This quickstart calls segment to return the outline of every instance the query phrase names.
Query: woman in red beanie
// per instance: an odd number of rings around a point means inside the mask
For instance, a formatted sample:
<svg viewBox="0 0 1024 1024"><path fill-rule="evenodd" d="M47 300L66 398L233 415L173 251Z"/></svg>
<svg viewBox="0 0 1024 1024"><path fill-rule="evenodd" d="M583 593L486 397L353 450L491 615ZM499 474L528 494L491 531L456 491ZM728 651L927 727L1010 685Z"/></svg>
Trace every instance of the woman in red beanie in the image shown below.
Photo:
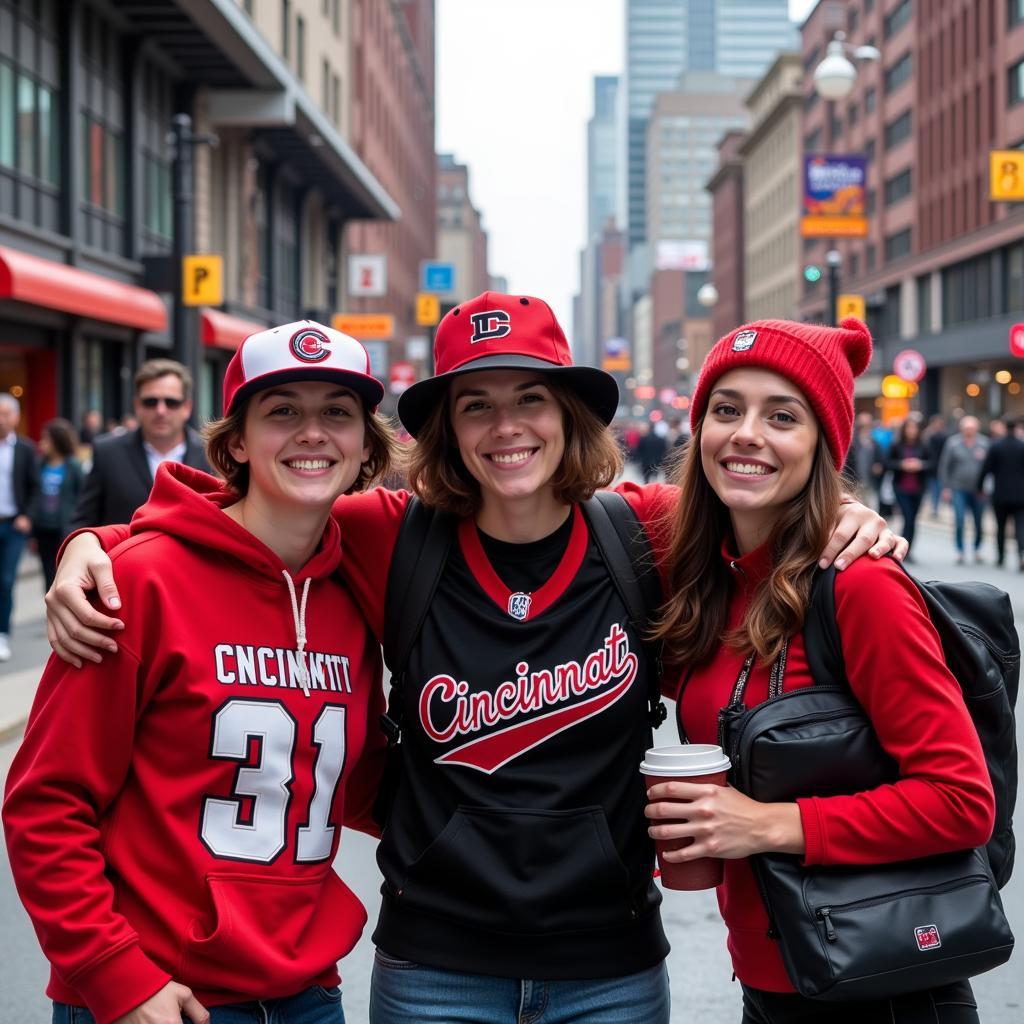
<svg viewBox="0 0 1024 1024"><path fill-rule="evenodd" d="M716 743L718 721L745 669L749 674L743 702L750 708L768 699L770 674L779 666L787 691L812 684L801 632L822 541L830 531L840 499L840 469L851 440L853 380L869 363L872 343L864 325L851 317L836 329L773 320L749 324L718 341L704 365L691 405L692 443L678 474L682 497L675 520L668 572L671 594L659 628L672 663L689 669L676 698L681 731L693 742ZM806 864L870 864L978 847L989 839L993 822L993 796L979 740L918 591L904 572L890 560L859 559L835 580L835 606L849 684L899 768L899 781L862 794L761 804L731 788L670 781L650 787L648 813L654 838L694 838L691 846L663 856L679 862L710 855L726 858L724 883L717 890L735 973L743 987L744 1023L898 1024L927 1019L942 1024L967 1024L978 1020L969 983L961 982L891 1001L854 1004L818 1003L798 995L787 974L748 860L754 853L779 852L802 856ZM879 621L900 644L875 643Z"/></svg>
<svg viewBox="0 0 1024 1024"><path fill-rule="evenodd" d="M594 367L574 365L567 340L550 307L541 299L487 292L452 309L437 328L433 375L407 389L398 403L399 417L415 441L409 461L410 487L427 507L451 516L447 553L401 684L402 774L377 856L384 878L370 1006L370 1024L422 1024L426 1021L505 1024L542 1015L546 1024L615 1024L627 1020L667 1024L670 1018L665 941L638 766L651 742L648 651L594 540L585 502L621 471L621 456L607 427L620 399L613 377ZM376 635L384 636L386 585L411 498L409 491L376 490L338 502L346 574ZM619 488L654 541L679 495L673 487L624 484ZM844 510L846 539L865 527L845 557L890 546L874 516L858 508ZM844 549L843 540L828 547L833 557Z"/></svg>

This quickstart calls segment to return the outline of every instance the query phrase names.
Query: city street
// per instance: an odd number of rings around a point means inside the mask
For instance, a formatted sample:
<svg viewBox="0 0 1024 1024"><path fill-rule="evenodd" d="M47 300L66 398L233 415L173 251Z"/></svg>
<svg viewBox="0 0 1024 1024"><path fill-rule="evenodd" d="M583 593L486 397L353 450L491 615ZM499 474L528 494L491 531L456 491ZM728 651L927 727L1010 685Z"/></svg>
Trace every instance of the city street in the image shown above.
<svg viewBox="0 0 1024 1024"><path fill-rule="evenodd" d="M738 1019L739 992L733 982L724 944L725 934L712 893L687 894L670 892L665 895L664 916L672 947L669 964L672 976L673 1020L698 1020L706 1024L734 1024ZM3 1019L28 1024L46 1024L49 1019L49 1006L44 996L46 965L12 884L4 854L0 854L0 990L3 994ZM359 834L346 832L336 867L367 906L370 922L357 948L341 963L346 1013L349 1024L361 1024L367 1020L367 998L373 953L370 937L378 903L378 877L373 856L374 842ZM1024 624L1024 574L998 569L990 565L955 567L948 526L922 518L915 550L915 573L923 578L982 579L1010 592L1019 630ZM8 685L31 686L23 669L33 657L40 666L47 653L39 611L40 590L37 578L29 578L21 584L15 668L0 675L0 699ZM975 987L984 1024L1017 1024L1024 1016L1024 988L1018 954L1011 963L977 980ZM1003 893L1008 915L1019 936L1024 933L1024 867L1020 868ZM18 745L17 736L0 742L0 785ZM675 737L671 724L665 725L656 739L658 743L672 743ZM984 551L989 564L994 559L990 543ZM1018 719L1018 742L1024 741L1024 732Z"/></svg>

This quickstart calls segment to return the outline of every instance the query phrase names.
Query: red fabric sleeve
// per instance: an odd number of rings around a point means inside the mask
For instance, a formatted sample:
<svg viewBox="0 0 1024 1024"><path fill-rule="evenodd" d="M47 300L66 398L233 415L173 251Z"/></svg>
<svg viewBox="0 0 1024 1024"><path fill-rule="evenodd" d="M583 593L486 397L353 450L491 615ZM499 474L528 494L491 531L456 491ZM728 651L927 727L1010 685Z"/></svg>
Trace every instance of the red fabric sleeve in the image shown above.
<svg viewBox="0 0 1024 1024"><path fill-rule="evenodd" d="M387 737L379 725L380 719L386 708L386 703L383 690L381 664L378 656L375 668L375 678L368 709L366 740L359 758L346 782L344 809L344 826L366 833L380 839L381 831L372 814L383 774L387 755Z"/></svg>
<svg viewBox="0 0 1024 1024"><path fill-rule="evenodd" d="M838 864L879 863L979 846L990 838L994 820L994 798L980 742L957 683L943 660L940 642L916 586L893 561L860 559L835 578L836 615L849 682L876 729L881 744L897 760L900 781L853 795L798 800L806 839L805 863Z"/></svg>
<svg viewBox="0 0 1024 1024"><path fill-rule="evenodd" d="M39 685L23 743L13 762L7 783L3 817L11 867L21 899L31 918L44 953L64 981L80 992L100 1024L114 1020L146 1001L172 978L146 956L131 925L114 907L114 890L106 875L99 820L121 789L131 762L136 721L153 688L135 656L124 645L99 666L88 662L78 670L52 655Z"/></svg>
<svg viewBox="0 0 1024 1024"><path fill-rule="evenodd" d="M615 487L615 491L623 496L630 505L647 532L659 569L664 590L667 580L667 567L666 562L673 521L679 501L679 487L657 483L642 485L625 481Z"/></svg>
<svg viewBox="0 0 1024 1024"><path fill-rule="evenodd" d="M342 533L342 557L339 569L378 641L382 640L387 577L396 541L410 496L410 492L376 488L370 491L341 497L335 503L333 514L340 524Z"/></svg>
<svg viewBox="0 0 1024 1024"><path fill-rule="evenodd" d="M79 529L69 534L60 545L57 556L57 563L59 563L69 542L84 533L91 533L95 535L104 551L109 552L120 543L128 538L130 534L130 527L124 524L104 526L88 527Z"/></svg>

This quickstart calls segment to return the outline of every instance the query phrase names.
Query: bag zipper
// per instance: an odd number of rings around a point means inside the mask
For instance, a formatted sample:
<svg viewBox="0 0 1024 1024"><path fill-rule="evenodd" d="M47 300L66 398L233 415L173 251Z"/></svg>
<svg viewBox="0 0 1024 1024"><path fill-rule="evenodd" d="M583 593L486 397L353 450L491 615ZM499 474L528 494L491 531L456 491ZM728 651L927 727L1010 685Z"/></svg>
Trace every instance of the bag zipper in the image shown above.
<svg viewBox="0 0 1024 1024"><path fill-rule="evenodd" d="M824 923L828 942L837 942L838 938L831 916L834 912L864 908L891 902L905 895L921 895L940 892L953 892L973 884L986 881L988 876L976 874L959 879L954 883L942 883L928 887L907 889L877 897L867 898L842 904L818 907L815 911L816 918Z"/></svg>

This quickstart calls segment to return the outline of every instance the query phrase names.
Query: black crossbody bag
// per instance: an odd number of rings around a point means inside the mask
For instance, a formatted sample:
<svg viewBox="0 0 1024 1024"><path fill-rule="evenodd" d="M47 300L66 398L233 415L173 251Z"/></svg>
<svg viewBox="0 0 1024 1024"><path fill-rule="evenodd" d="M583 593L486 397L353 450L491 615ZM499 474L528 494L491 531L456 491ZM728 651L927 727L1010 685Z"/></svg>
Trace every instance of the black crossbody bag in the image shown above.
<svg viewBox="0 0 1024 1024"><path fill-rule="evenodd" d="M972 977L1005 963L1011 954L1014 942L984 848L893 863L849 866L803 866L800 856L761 853L750 860L789 978L802 996L836 1002L882 999ZM894 760L882 749L870 720L847 686L830 683L785 692L785 649L772 669L768 701L749 709L742 702L753 659L745 662L728 705L719 715L719 741L733 762L729 780L736 789L761 802L792 801L801 797L848 794L871 789L899 778Z"/></svg>

